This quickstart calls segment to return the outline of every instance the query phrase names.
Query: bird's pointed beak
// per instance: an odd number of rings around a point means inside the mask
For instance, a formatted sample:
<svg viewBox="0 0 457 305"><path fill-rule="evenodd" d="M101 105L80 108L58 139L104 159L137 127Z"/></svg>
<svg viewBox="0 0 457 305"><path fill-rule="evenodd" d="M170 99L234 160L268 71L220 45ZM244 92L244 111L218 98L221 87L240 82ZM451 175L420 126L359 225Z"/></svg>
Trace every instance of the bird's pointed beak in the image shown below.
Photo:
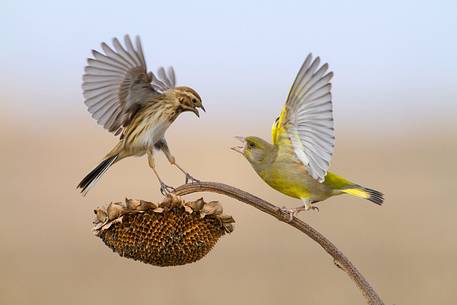
<svg viewBox="0 0 457 305"><path fill-rule="evenodd" d="M191 110L199 119L199 116L200 118L199 113L198 109L194 108Z"/></svg>
<svg viewBox="0 0 457 305"><path fill-rule="evenodd" d="M240 145L233 147L231 147L231 150L233 150L241 154L243 154L245 147L246 142L244 137L239 136L235 136L235 138L239 140L241 143Z"/></svg>
<svg viewBox="0 0 457 305"><path fill-rule="evenodd" d="M199 112L197 108L199 107L200 108L205 112L206 112L206 110L203 106L203 105L199 106L198 106L194 108L192 108L192 112L198 117L200 117Z"/></svg>

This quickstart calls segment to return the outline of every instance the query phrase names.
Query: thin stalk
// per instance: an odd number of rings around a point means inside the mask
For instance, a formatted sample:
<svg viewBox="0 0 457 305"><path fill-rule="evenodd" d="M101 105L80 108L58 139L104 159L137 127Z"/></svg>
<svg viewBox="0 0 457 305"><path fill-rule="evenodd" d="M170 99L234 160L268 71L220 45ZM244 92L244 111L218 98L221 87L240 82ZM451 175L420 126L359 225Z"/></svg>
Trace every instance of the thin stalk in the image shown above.
<svg viewBox="0 0 457 305"><path fill-rule="evenodd" d="M383 301L361 273L337 247L324 236L312 227L296 217L290 221L289 214L277 206L270 203L256 196L231 186L220 183L210 182L200 182L196 183L186 184L179 187L175 190L175 194L180 196L198 192L212 192L222 194L238 200L238 201L246 203L268 214L289 225L294 227L304 233L319 244L327 253L333 257L335 265L347 273L349 277L353 280L366 299L368 304L373 305L384 305Z"/></svg>

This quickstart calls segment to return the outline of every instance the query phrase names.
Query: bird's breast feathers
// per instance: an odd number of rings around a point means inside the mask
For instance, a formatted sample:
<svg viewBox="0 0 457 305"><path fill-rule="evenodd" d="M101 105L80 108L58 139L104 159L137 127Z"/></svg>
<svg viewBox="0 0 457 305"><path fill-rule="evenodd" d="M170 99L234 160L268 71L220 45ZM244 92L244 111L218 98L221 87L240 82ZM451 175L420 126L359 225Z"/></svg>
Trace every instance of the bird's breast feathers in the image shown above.
<svg viewBox="0 0 457 305"><path fill-rule="evenodd" d="M167 115L163 115L159 112L143 112L137 116L127 128L124 140L125 145L137 152L134 154L142 154L147 148L151 147L161 139L172 122L168 119Z"/></svg>
<svg viewBox="0 0 457 305"><path fill-rule="evenodd" d="M166 131L172 123L167 119L160 119L155 121L155 124L149 124L149 125L142 134L139 140L141 141L139 141L143 146L147 147L151 147L164 137Z"/></svg>
<svg viewBox="0 0 457 305"><path fill-rule="evenodd" d="M272 187L282 193L295 198L304 199L322 200L330 196L331 190L325 185L312 178L309 174L306 167L297 157L293 149L292 145L285 145L279 148L277 157L271 165L258 173L265 182Z"/></svg>

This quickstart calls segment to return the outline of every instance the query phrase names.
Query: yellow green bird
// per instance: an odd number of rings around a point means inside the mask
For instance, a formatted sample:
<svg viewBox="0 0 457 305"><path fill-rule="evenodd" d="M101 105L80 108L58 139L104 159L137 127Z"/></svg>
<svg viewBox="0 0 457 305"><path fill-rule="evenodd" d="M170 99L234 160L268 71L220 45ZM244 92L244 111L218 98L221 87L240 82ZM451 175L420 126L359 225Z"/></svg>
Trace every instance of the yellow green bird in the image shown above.
<svg viewBox="0 0 457 305"><path fill-rule="evenodd" d="M286 195L303 200L303 205L288 211L292 217L302 210L317 209L314 204L335 195L348 194L366 199L379 205L383 203L383 194L378 191L359 185L328 171L335 144L331 89L332 72L328 72L328 63L321 65L319 57L314 59L310 53L301 67L291 88L286 102L279 117L274 122L272 128L272 144L260 138L252 136L246 137L237 137L242 141L242 145L231 148L245 156L259 176L271 187Z"/></svg>

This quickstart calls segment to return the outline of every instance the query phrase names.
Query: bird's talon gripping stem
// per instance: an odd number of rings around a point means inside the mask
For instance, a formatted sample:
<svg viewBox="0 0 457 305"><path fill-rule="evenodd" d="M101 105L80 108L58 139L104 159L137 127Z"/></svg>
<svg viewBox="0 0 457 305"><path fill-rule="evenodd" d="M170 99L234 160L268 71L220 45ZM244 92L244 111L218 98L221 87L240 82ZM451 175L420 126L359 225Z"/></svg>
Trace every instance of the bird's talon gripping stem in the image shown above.
<svg viewBox="0 0 457 305"><path fill-rule="evenodd" d="M299 213L303 211L307 211L311 210L319 212L319 208L316 206L309 204L301 206L300 206L296 208L289 209L285 207L283 207L281 208L281 212L285 214L288 214L289 218L288 217L288 222L291 222L295 216Z"/></svg>
<svg viewBox="0 0 457 305"><path fill-rule="evenodd" d="M280 209L282 213L288 215L288 218L287 222L291 222L292 221L294 217L298 212L294 211L294 209L289 209L285 207L283 207Z"/></svg>
<svg viewBox="0 0 457 305"><path fill-rule="evenodd" d="M185 184L188 184L190 180L190 183L199 183L200 181L200 180L193 178L189 173L185 173Z"/></svg>
<svg viewBox="0 0 457 305"><path fill-rule="evenodd" d="M161 182L160 183L160 191L162 195L167 196L169 194L174 192L175 190L175 188L167 185L165 183Z"/></svg>

